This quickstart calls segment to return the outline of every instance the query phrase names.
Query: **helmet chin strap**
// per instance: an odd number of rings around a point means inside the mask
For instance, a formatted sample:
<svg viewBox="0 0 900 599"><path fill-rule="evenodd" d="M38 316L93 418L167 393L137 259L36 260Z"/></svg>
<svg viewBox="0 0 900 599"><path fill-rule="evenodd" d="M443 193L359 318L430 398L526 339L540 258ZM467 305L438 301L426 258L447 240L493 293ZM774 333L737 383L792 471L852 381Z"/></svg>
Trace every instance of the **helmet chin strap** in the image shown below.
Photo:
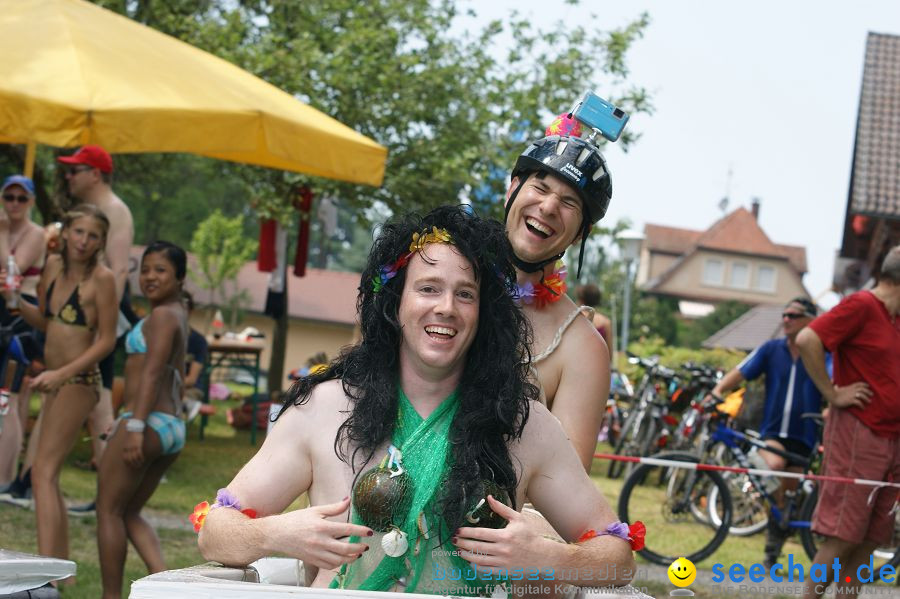
<svg viewBox="0 0 900 599"><path fill-rule="evenodd" d="M520 259L514 252L512 255L511 260L516 268L527 273L532 273L540 271L547 265L551 264L562 258L565 252L561 253L544 261L538 262L527 262Z"/></svg>
<svg viewBox="0 0 900 599"><path fill-rule="evenodd" d="M588 218L586 216L583 218L582 229L582 237L580 249L578 267L576 275L576 280L580 279L580 272L582 268L587 239L591 226Z"/></svg>

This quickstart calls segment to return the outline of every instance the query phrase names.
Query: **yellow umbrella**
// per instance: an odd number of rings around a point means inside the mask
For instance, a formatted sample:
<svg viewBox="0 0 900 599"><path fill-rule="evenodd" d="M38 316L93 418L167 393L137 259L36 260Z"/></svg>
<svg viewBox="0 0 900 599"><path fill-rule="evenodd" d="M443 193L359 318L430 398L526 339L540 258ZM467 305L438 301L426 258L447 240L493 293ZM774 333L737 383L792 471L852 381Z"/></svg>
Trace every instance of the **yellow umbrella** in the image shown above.
<svg viewBox="0 0 900 599"><path fill-rule="evenodd" d="M112 153L157 152L185 152L352 182L381 185L387 149L277 88L222 59L117 14L81 0L0 0L0 143L28 143L32 161L34 142L60 147L99 144Z"/></svg>

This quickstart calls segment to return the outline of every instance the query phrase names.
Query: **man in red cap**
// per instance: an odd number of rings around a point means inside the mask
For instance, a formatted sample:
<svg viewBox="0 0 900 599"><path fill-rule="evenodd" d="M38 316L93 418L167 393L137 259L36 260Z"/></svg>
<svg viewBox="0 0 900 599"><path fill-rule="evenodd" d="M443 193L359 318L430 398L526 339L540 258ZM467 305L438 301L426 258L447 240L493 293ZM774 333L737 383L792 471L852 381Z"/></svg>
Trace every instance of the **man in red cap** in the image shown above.
<svg viewBox="0 0 900 599"><path fill-rule="evenodd" d="M81 202L93 204L105 213L111 223L105 250L106 262L115 275L117 298L121 306L126 306L126 313L130 312L130 303L126 295L130 251L134 236L133 218L129 208L113 191L111 185L113 169L113 160L107 151L96 145L85 145L72 155L59 157L58 161L64 165L69 194ZM112 395L114 352L100 363L103 385L100 400L91 415L89 422L92 434L95 463L99 462L104 446L98 436L109 429L113 421ZM125 330L118 330L118 335L124 334ZM89 511L94 511L91 503Z"/></svg>

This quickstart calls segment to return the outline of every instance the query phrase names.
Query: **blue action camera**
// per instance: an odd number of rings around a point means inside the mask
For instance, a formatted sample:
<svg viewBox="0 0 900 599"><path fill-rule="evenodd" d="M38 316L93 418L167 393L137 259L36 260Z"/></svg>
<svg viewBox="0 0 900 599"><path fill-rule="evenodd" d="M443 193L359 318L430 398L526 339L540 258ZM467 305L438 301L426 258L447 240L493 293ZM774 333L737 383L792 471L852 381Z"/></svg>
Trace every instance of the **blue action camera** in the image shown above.
<svg viewBox="0 0 900 599"><path fill-rule="evenodd" d="M592 92L588 91L581 98L572 110L570 114L588 128L596 130L606 139L613 142L617 141L629 118L628 114Z"/></svg>

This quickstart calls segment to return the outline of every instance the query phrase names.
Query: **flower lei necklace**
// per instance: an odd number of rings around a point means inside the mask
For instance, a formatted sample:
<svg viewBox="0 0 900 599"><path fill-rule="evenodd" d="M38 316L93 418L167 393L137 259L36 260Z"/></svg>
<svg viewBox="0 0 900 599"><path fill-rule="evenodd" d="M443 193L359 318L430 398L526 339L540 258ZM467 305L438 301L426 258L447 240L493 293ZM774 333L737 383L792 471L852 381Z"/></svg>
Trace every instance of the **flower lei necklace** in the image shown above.
<svg viewBox="0 0 900 599"><path fill-rule="evenodd" d="M567 287L565 281L567 271L564 262L559 259L554 266L553 274L542 278L538 285L528 282L523 285L516 284L515 300L521 304L534 304L536 308L540 309L561 299L566 293Z"/></svg>

